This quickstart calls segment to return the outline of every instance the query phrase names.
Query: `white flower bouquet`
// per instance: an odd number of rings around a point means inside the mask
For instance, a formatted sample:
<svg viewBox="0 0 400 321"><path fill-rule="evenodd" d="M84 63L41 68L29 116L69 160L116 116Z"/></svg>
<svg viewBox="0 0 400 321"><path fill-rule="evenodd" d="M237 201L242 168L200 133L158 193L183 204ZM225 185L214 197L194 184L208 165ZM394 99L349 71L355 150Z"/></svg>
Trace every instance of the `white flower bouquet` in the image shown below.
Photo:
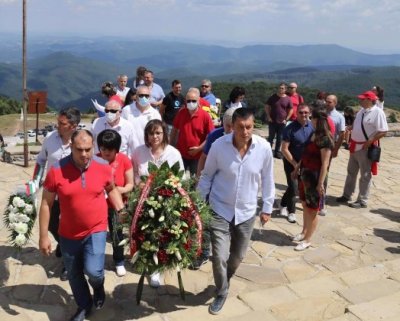
<svg viewBox="0 0 400 321"><path fill-rule="evenodd" d="M15 193L10 196L8 203L5 210L3 220L4 220L4 224L9 231L9 242L14 246L20 249L26 244L30 237L32 233L32 229L34 225L37 215L34 199L32 196L29 196L25 193Z"/></svg>

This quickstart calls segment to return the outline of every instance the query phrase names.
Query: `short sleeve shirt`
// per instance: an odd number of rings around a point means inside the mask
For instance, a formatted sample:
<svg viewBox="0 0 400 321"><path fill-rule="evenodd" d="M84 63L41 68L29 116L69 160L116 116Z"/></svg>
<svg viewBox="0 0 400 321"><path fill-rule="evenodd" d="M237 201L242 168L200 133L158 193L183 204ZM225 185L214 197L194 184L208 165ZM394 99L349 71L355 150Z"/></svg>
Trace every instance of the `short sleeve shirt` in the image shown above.
<svg viewBox="0 0 400 321"><path fill-rule="evenodd" d="M44 187L47 191L57 194L60 204L60 217L59 234L64 238L76 240L82 239L91 234L107 230L107 204L105 196L105 188L113 181L111 167L106 164L102 164L92 159L88 167L83 171L77 167L76 168L71 155L64 158L52 167L47 175L44 183Z"/></svg>
<svg viewBox="0 0 400 321"><path fill-rule="evenodd" d="M177 96L172 92L170 92L163 100L163 105L165 105L165 111L163 116L164 120L167 124L172 125L175 117L181 107L184 106L185 100L182 94Z"/></svg>
<svg viewBox="0 0 400 321"><path fill-rule="evenodd" d="M214 128L211 118L208 113L200 108L197 109L195 113L191 115L186 107L180 110L174 120L173 126L179 131L177 143L177 148L182 155L183 159L199 159L201 154L200 152L195 155L191 155L188 153L190 147L199 146L205 141L207 136Z"/></svg>
<svg viewBox="0 0 400 321"><path fill-rule="evenodd" d="M287 96L281 97L276 94L274 94L267 100L266 104L270 106L271 108L270 113L272 121L272 122L280 124L283 123L287 116L287 115L292 107L292 102L289 96Z"/></svg>
<svg viewBox="0 0 400 321"><path fill-rule="evenodd" d="M300 161L302 155L305 147L310 141L312 135L314 131L311 121L308 121L304 127L296 120L284 128L282 136L282 140L289 143L289 151L292 155L296 162Z"/></svg>

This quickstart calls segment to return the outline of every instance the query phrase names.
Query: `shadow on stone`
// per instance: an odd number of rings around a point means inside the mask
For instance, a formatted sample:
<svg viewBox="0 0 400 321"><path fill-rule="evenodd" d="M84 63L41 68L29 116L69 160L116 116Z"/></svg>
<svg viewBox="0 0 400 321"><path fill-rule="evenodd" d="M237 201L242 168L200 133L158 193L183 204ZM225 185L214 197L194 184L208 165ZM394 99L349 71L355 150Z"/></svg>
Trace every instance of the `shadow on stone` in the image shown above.
<svg viewBox="0 0 400 321"><path fill-rule="evenodd" d="M374 228L374 235L375 235L384 239L385 241L393 243L399 243L400 241L400 232L389 230L377 228Z"/></svg>
<svg viewBox="0 0 400 321"><path fill-rule="evenodd" d="M400 213L389 209L379 208L380 209L375 209L370 211L371 213L378 214L386 218L395 222L400 223Z"/></svg>
<svg viewBox="0 0 400 321"><path fill-rule="evenodd" d="M62 288L56 285L48 285L48 286L32 284L23 284L21 285L17 285L1 288L1 292L10 292L10 295L4 296L0 294L1 300L0 306L7 314L14 315L18 315L19 313L10 307L10 305L19 306L25 309L30 308L37 312L43 312L47 314L49 320L62 320L63 316L58 314L70 305L71 299L70 295ZM52 298L50 303L47 298ZM36 294L40 293L40 295Z"/></svg>
<svg viewBox="0 0 400 321"><path fill-rule="evenodd" d="M0 286L6 283L9 277L9 269L7 259L12 258L16 260L21 262L22 265L41 265L46 273L48 278L58 277L61 270L61 260L53 254L49 257L43 256L37 248L33 247L25 247L19 250L12 246L6 246L2 245L4 246L0 246Z"/></svg>
<svg viewBox="0 0 400 321"><path fill-rule="evenodd" d="M179 290L175 286L167 285L162 285L159 289L154 289L147 285L144 284L142 298L140 305L136 305L136 296L137 284L132 283L130 284L123 284L116 286L111 296L114 298L122 312L112 320L121 321L129 319L137 319L145 317L155 313L167 313L188 308L189 307L205 305L207 301L209 301L212 296L212 291L215 287L211 285L198 294L194 294L186 291L185 296L186 298L184 302L178 294L170 294L173 293L179 293Z"/></svg>
<svg viewBox="0 0 400 321"><path fill-rule="evenodd" d="M267 230L255 228L253 231L251 239L253 241L258 241L262 242L279 246L293 246L294 244L288 235L279 231L273 230Z"/></svg>

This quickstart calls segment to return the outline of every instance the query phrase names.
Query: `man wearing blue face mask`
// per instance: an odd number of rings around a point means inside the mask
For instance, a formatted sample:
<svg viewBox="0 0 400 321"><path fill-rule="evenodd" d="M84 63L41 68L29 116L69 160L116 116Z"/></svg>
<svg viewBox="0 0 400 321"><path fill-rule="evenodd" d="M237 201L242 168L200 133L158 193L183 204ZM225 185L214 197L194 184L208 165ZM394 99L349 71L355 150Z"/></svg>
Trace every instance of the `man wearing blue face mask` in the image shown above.
<svg viewBox="0 0 400 321"><path fill-rule="evenodd" d="M181 108L175 118L173 124L173 128L170 137L170 144L175 146L180 152L182 156L185 169L190 171L191 175L195 175L197 171L198 162L205 143L207 135L214 129L214 126L210 115L205 111L199 107L200 90L196 88L190 88L186 96L186 104L185 108Z"/></svg>
<svg viewBox="0 0 400 321"><path fill-rule="evenodd" d="M132 103L132 104L124 107L122 111L122 117L128 121L132 125L133 129L134 141L134 148L139 146L145 144L144 135L144 129L148 122L153 119L157 119L161 120L161 116L159 112L154 108L150 105L151 96L150 89L146 86L139 86L137 89L137 101Z"/></svg>
<svg viewBox="0 0 400 321"><path fill-rule="evenodd" d="M134 139L134 130L132 126L129 122L121 117L121 106L119 102L114 100L111 100L106 103L105 108L105 116L98 118L94 121L92 126L91 131L94 137L95 149L96 155L99 151L97 144L97 135L101 132L106 129L112 129L118 132L121 136L121 143L120 152L130 157L133 151L135 142Z"/></svg>

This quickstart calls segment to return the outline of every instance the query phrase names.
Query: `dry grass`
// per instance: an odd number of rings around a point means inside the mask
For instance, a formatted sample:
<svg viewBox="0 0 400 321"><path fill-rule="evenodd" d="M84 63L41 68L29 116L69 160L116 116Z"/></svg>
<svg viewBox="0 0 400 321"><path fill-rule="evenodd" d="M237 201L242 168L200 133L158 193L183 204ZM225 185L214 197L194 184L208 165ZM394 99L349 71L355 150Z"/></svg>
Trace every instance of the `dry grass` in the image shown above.
<svg viewBox="0 0 400 321"><path fill-rule="evenodd" d="M23 123L20 119L20 114L10 114L8 115L4 115L0 116L0 131L3 136L13 136L18 132L23 131ZM46 125L50 124L54 124L56 120L56 116L51 114L39 114L39 128L43 128ZM27 124L27 130L36 128L36 115L28 115Z"/></svg>
<svg viewBox="0 0 400 321"><path fill-rule="evenodd" d="M10 114L8 115L4 115L0 116L0 133L4 136L13 136L17 133L23 131L23 123L20 119L20 114ZM47 125L56 124L56 115L52 114L39 114L39 128L42 128ZM36 129L36 115L32 114L28 114L27 125L27 129ZM82 115L82 121L86 122L90 122L94 115Z"/></svg>

